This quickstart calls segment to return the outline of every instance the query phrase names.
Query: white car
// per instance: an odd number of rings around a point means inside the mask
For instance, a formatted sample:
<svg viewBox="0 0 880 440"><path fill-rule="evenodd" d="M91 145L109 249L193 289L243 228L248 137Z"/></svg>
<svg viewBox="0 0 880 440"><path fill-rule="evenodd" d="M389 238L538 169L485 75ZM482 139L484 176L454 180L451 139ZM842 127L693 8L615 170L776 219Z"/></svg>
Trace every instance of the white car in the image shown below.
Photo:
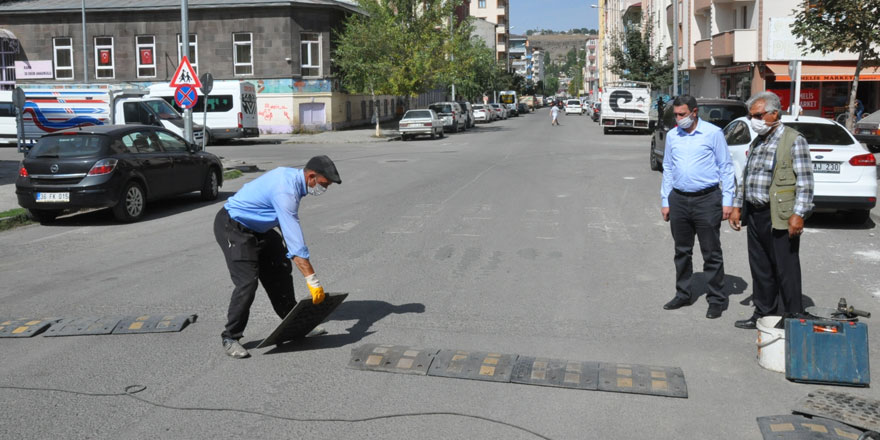
<svg viewBox="0 0 880 440"><path fill-rule="evenodd" d="M491 121L492 117L491 111L486 105L480 104L473 104L473 110L475 122L482 122L487 123Z"/></svg>
<svg viewBox="0 0 880 440"><path fill-rule="evenodd" d="M803 116L798 118L788 115L782 115L782 121L785 126L794 128L805 137L810 146L814 180L814 212L854 211L853 221L859 223L867 221L871 209L876 205L877 191L877 170L875 157L842 126L835 122L824 118ZM736 182L741 182L750 144L757 135L751 128L747 117L739 117L726 126L724 132L735 169Z"/></svg>
<svg viewBox="0 0 880 440"><path fill-rule="evenodd" d="M564 110L566 115L573 114L582 115L583 111L581 102L577 99L570 99L566 101Z"/></svg>
<svg viewBox="0 0 880 440"><path fill-rule="evenodd" d="M401 134L401 140L406 141L414 138L418 135L428 135L432 139L444 137L444 131L443 122L437 114L432 109L416 109L407 111L399 122L399 131Z"/></svg>

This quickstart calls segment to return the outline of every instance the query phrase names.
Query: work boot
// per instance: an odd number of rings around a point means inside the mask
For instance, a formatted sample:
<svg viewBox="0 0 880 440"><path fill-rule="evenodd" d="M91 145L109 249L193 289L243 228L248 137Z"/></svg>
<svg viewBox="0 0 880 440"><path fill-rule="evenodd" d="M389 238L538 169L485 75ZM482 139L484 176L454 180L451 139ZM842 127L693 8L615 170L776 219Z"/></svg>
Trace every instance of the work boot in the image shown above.
<svg viewBox="0 0 880 440"><path fill-rule="evenodd" d="M223 345L227 355L234 358L238 359L245 358L249 357L249 353L237 340L229 338L223 338Z"/></svg>

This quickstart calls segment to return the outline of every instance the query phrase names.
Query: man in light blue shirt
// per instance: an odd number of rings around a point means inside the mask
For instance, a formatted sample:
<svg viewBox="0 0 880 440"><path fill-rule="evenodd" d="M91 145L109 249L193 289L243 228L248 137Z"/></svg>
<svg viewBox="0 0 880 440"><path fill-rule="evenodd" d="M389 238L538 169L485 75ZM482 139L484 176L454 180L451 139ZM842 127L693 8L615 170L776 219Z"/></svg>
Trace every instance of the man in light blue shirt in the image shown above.
<svg viewBox="0 0 880 440"><path fill-rule="evenodd" d="M662 307L667 310L674 310L691 304L694 296L691 290L693 248L695 235L699 238L700 247L704 263L703 270L708 279L707 301L709 305L706 317L712 319L720 317L727 304L727 298L723 293L724 277L723 258L720 239L720 224L731 214L734 191L734 171L728 148L721 129L699 118L696 99L688 95L681 95L672 102L673 109L678 125L667 133L663 165L663 175L661 189L661 213L664 221L669 221L675 245L676 296Z"/></svg>
<svg viewBox="0 0 880 440"><path fill-rule="evenodd" d="M316 156L309 160L304 169L280 167L268 172L243 186L219 211L214 221L214 235L223 252L234 286L227 316L227 324L221 335L226 353L235 358L248 357L247 351L238 341L243 335L258 284L262 283L277 314L283 319L295 304L291 260L305 277L314 304L321 303L326 295L309 260L310 254L304 240L298 214L300 200L307 195L319 196L333 183L342 184L334 163L326 156ZM274 230L280 226L280 235Z"/></svg>

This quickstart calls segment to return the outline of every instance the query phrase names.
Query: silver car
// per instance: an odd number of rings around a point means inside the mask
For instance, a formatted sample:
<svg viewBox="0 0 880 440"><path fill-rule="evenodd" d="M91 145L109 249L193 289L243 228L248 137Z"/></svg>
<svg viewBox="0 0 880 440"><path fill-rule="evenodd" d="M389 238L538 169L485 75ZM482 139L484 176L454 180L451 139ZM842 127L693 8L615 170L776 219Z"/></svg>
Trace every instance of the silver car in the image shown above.
<svg viewBox="0 0 880 440"><path fill-rule="evenodd" d="M443 126L443 122L433 110L429 109L418 109L416 110L408 110L399 123L399 131L401 134L401 140L406 141L418 135L428 135L433 139L444 137Z"/></svg>

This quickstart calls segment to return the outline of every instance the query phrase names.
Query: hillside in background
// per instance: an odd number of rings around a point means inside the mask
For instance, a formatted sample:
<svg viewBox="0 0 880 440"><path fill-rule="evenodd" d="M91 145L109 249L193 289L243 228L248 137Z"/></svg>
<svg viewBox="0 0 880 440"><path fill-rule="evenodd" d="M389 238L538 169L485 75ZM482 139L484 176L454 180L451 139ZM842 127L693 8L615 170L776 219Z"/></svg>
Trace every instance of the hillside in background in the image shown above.
<svg viewBox="0 0 880 440"><path fill-rule="evenodd" d="M555 35L532 35L528 37L531 48L534 49L539 48L550 53L551 59L555 61L563 61L567 53L574 48L579 49L583 49L588 39L596 36L584 34L557 34Z"/></svg>

